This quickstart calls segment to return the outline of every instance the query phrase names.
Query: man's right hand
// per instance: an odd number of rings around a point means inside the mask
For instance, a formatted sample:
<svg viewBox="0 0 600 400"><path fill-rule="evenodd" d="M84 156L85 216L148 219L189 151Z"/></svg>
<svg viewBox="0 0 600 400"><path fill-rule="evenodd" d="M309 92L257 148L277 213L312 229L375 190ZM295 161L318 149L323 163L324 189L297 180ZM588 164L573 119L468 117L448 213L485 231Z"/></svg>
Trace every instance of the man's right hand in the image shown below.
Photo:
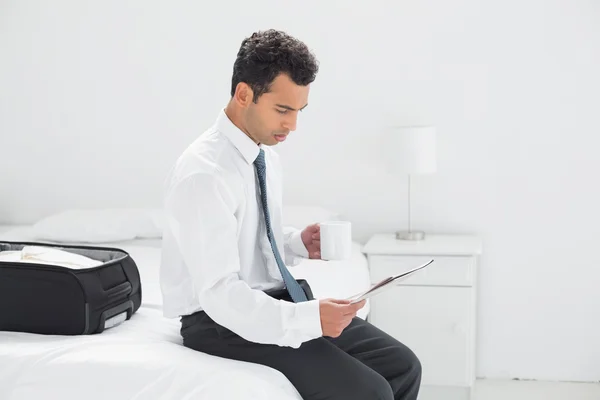
<svg viewBox="0 0 600 400"><path fill-rule="evenodd" d="M354 304L350 304L350 300L324 299L319 301L320 315L323 336L336 337L340 336L342 332L350 323L356 315L357 311L364 307L366 299Z"/></svg>

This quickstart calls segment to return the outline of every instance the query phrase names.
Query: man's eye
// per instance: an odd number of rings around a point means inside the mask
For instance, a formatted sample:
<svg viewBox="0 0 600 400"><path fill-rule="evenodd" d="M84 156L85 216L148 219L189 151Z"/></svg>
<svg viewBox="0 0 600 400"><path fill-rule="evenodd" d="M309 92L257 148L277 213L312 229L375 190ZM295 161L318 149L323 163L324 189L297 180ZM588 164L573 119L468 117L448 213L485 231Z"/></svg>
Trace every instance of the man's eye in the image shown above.
<svg viewBox="0 0 600 400"><path fill-rule="evenodd" d="M287 110L282 110L276 109L276 111L280 114L285 114L289 111Z"/></svg>

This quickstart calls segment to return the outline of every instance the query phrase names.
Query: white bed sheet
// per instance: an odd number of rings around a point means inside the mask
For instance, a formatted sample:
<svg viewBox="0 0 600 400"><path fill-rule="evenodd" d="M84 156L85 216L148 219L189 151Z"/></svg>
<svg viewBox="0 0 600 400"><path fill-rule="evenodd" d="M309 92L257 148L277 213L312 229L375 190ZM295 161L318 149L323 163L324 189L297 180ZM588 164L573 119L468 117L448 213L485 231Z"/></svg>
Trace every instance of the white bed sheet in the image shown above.
<svg viewBox="0 0 600 400"><path fill-rule="evenodd" d="M179 333L179 320L163 318L158 273L160 261L160 240L136 240L126 242L106 243L101 245L121 248L130 253L138 266L142 281L142 306L130 320L99 335L81 336L60 336L5 332L0 332L0 399L14 400L43 398L78 399L162 399L297 400L301 398L291 383L280 372L264 366L220 358L194 351L183 347ZM308 260L291 269L295 277L308 280L317 298L332 297L343 298L364 290L369 286L367 263L358 244L354 244L352 260L346 261L326 261ZM0 240L31 241L29 227L19 227L0 234ZM368 304L359 315L364 318L368 312Z"/></svg>
<svg viewBox="0 0 600 400"><path fill-rule="evenodd" d="M69 337L5 332L0 332L0 398L9 400L54 399L70 400L93 399L231 399L300 400L300 396L284 375L273 369L264 366L219 358L182 347L178 331L178 321L162 319L161 311L142 306L130 321L97 335Z"/></svg>

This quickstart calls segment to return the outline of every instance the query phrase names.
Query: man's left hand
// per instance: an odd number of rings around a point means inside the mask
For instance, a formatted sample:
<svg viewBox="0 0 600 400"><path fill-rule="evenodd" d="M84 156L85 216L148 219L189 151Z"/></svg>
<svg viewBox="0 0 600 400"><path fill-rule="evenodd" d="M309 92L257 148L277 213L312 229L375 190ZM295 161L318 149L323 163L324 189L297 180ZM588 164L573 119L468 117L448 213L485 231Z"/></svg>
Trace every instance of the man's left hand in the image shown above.
<svg viewBox="0 0 600 400"><path fill-rule="evenodd" d="M320 228L319 224L312 224L307 227L301 232L301 236L303 243L308 251L310 259L320 259L321 255L320 234Z"/></svg>

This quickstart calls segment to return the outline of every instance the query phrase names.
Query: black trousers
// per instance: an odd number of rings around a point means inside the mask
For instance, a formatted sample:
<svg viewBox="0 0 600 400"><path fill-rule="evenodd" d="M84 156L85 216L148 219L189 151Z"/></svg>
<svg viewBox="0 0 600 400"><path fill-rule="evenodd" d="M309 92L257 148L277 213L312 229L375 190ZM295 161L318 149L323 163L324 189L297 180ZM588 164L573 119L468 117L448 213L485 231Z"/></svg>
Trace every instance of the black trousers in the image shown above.
<svg viewBox="0 0 600 400"><path fill-rule="evenodd" d="M421 375L421 366L419 360L409 348L376 327L357 316L338 338L321 337L304 343L297 349L272 345L257 344L246 340L224 327L217 325L205 312L201 311L181 318L181 334L186 347L209 354L226 358L266 365L282 372L296 388L304 400L416 400L420 385ZM275 298L291 301L285 290L267 293ZM313 296L307 284L303 281L302 285L310 300Z"/></svg>

